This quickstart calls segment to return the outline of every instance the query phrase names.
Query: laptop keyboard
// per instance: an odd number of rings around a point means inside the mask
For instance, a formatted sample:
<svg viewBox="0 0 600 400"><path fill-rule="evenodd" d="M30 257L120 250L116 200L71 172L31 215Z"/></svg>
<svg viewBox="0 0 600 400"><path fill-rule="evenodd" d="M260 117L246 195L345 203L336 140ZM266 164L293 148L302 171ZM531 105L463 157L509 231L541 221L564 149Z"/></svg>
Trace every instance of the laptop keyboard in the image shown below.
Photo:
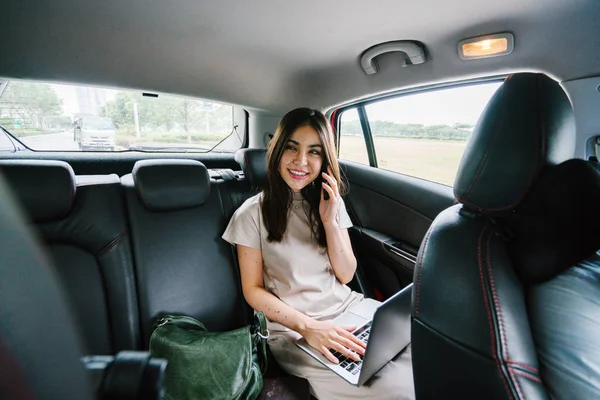
<svg viewBox="0 0 600 400"><path fill-rule="evenodd" d="M356 361L345 356L337 351L331 350L333 355L339 360L339 366L343 368L354 375L357 375L360 371L362 367L362 356L359 355L361 361ZM371 329L371 321L358 330L352 333L367 344L370 335Z"/></svg>

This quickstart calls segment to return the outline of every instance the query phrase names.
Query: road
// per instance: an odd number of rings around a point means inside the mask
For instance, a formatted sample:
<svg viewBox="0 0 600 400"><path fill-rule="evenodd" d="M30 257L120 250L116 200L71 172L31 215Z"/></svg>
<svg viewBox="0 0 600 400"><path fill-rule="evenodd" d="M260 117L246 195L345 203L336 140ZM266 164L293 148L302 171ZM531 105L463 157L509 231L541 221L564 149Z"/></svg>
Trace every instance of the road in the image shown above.
<svg viewBox="0 0 600 400"><path fill-rule="evenodd" d="M57 151L61 150L74 151L80 150L77 144L73 139L73 131L70 130L57 133L37 135L35 136L20 137L19 139L26 145L34 150L52 150Z"/></svg>

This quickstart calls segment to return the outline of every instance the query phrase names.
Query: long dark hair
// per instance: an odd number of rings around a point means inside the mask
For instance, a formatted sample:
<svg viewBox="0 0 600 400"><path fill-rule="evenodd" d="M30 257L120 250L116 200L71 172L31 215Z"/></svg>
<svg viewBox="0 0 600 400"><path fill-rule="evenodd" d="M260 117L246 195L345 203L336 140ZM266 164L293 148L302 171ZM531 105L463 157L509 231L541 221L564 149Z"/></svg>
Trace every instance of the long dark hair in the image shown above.
<svg viewBox="0 0 600 400"><path fill-rule="evenodd" d="M263 193L262 214L268 234L267 241L272 242L281 242L287 227L288 219L288 212L292 202L292 192L279 173L279 167L283 153L292 134L300 127L309 126L318 133L322 146L322 154L323 162L329 165L332 170L332 177L337 181L340 193L345 195L345 186L341 179L339 166L336 155L333 133L328 120L321 112L307 108L298 108L287 113L281 120L272 140L269 144L267 153L268 159L268 169L267 173L268 181ZM319 208L322 186L309 184L302 190L302 195L309 205L309 222L312 228L312 235L321 247L326 247L326 240L324 227L320 217ZM320 182L319 176L315 181Z"/></svg>

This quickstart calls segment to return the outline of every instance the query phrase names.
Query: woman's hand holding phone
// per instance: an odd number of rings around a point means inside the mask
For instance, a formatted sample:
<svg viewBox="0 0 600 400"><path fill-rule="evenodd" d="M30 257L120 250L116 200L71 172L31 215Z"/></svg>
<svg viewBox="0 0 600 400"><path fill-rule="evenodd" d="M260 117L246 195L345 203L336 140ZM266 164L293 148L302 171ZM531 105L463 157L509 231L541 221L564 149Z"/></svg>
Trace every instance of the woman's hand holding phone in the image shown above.
<svg viewBox="0 0 600 400"><path fill-rule="evenodd" d="M337 181L331 177L331 168L327 165L327 172L321 172L322 180L322 190L321 199L319 207L320 216L322 221L325 226L329 225L336 226L338 222L337 219L339 204L339 198L340 196ZM329 199L324 197L327 192Z"/></svg>

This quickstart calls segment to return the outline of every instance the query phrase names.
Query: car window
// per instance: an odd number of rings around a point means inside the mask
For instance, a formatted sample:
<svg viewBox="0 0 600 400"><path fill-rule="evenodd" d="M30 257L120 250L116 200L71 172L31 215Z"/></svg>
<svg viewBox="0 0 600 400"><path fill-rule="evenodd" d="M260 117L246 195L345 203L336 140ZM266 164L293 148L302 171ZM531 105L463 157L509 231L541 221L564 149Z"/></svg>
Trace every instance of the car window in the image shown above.
<svg viewBox="0 0 600 400"><path fill-rule="evenodd" d="M340 117L340 147L339 156L340 158L357 162L364 164L369 165L369 159L364 135L362 130L358 113L356 107L343 111Z"/></svg>
<svg viewBox="0 0 600 400"><path fill-rule="evenodd" d="M209 151L232 135L237 140L227 140L227 149L218 149L234 151L243 145L238 134L234 135L233 106L204 100L161 94L144 94L140 92L75 85L20 81L10 81L0 97L0 124L31 149L36 150L79 151L118 151L131 150L154 151Z"/></svg>
<svg viewBox="0 0 600 400"><path fill-rule="evenodd" d="M467 142L480 115L491 97L502 82L491 82L457 86L448 88L418 92L368 103L363 106L369 126L375 153L376 167L452 186ZM340 158L356 161L356 155L352 152L355 146L344 132L344 127L350 126L341 122Z"/></svg>
<svg viewBox="0 0 600 400"><path fill-rule="evenodd" d="M16 150L15 146L8 136L7 136L5 132L0 129L0 152L15 152Z"/></svg>

